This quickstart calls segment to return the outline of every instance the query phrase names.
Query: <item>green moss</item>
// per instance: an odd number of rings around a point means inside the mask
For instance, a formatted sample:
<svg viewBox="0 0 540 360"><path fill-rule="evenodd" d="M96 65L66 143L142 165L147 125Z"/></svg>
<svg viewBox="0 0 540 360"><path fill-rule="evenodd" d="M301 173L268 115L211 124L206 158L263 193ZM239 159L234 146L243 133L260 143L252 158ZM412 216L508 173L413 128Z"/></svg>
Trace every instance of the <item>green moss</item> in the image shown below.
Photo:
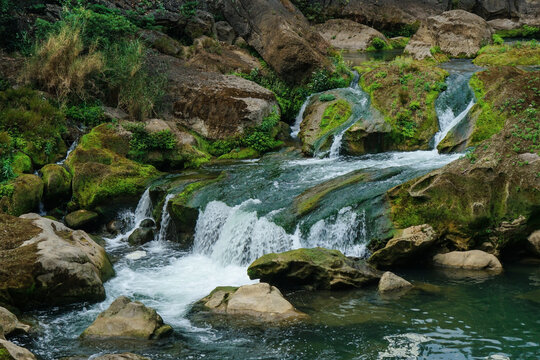
<svg viewBox="0 0 540 360"><path fill-rule="evenodd" d="M25 173L31 173L33 169L32 162L30 158L25 154L21 152L17 152L13 157L12 164L13 172L17 175L19 175Z"/></svg>
<svg viewBox="0 0 540 360"><path fill-rule="evenodd" d="M392 46L386 41L380 38L376 37L375 36L366 50L366 51L370 52L371 51L379 51L388 50L392 49Z"/></svg>
<svg viewBox="0 0 540 360"><path fill-rule="evenodd" d="M503 38L519 38L523 37L527 38L530 37L534 37L540 35L540 27L531 26L527 25L523 25L521 28L515 29L503 30L499 30L495 33L499 36Z"/></svg>
<svg viewBox="0 0 540 360"><path fill-rule="evenodd" d="M407 45L410 40L410 37L395 37L397 38L392 38L389 40L390 42L391 47L394 49L404 49Z"/></svg>
<svg viewBox="0 0 540 360"><path fill-rule="evenodd" d="M473 132L471 135L471 146L473 146L501 131L505 123L505 117L499 112L492 108L491 104L485 101L486 94L483 82L480 79L476 73L470 80L470 87L474 90L477 102L473 111L474 113L478 112L478 114Z"/></svg>
<svg viewBox="0 0 540 360"><path fill-rule="evenodd" d="M534 40L529 42L519 42L507 45L503 44L497 45L487 45L480 50L477 57L473 61L475 65L484 66L523 65L536 65L540 64L540 44Z"/></svg>
<svg viewBox="0 0 540 360"><path fill-rule="evenodd" d="M319 126L320 126L321 131L320 135L323 135L333 130L342 124L349 119L352 114L352 107L345 99L340 99L335 102L331 104L326 108L324 112Z"/></svg>
<svg viewBox="0 0 540 360"><path fill-rule="evenodd" d="M29 174L23 174L9 183L2 185L2 191L11 196L5 196L0 198L0 211L17 216L37 210L43 194L43 190L44 186L42 181L38 176Z"/></svg>
<svg viewBox="0 0 540 360"><path fill-rule="evenodd" d="M239 149L235 149L230 152L219 157L219 159L251 159L258 158L260 155L257 151L251 148L243 148Z"/></svg>

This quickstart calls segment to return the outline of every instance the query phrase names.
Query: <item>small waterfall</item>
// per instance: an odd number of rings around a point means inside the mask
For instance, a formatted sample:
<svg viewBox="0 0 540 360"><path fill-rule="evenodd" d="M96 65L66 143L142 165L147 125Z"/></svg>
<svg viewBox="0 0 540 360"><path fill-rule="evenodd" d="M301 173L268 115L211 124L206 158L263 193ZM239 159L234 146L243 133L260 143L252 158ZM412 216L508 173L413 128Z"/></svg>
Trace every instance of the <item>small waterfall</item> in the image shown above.
<svg viewBox="0 0 540 360"><path fill-rule="evenodd" d="M475 103L472 99L468 106L459 115L455 116L451 108L445 109L443 113L439 117L439 126L440 130L435 134L434 139L434 146L435 150L440 143L454 127L458 125L468 114L471 109Z"/></svg>
<svg viewBox="0 0 540 360"><path fill-rule="evenodd" d="M265 254L273 252L281 252L302 247L312 247L321 246L333 249L338 249L348 255L362 257L366 254L365 214L355 212L349 207L340 210L334 218L319 221L312 226L307 239L303 239L299 225L294 234L289 234L280 226L274 223L264 216L258 217L256 211L246 211L247 206L260 203L259 200L250 199L237 206L231 207L220 201L212 201L207 205L205 210L200 212L195 231L194 253L206 255L223 264L231 264L246 265ZM357 240L359 232L361 236L359 244Z"/></svg>
<svg viewBox="0 0 540 360"><path fill-rule="evenodd" d="M147 188L141 197L135 210L134 215L134 225L137 226L144 220L148 218L152 218L152 204L150 196L150 190L151 189Z"/></svg>
<svg viewBox="0 0 540 360"><path fill-rule="evenodd" d="M294 125L291 128L291 137L293 138L297 138L300 131L300 127L303 120L304 113L313 96L314 95L309 95L302 105L300 110L296 117Z"/></svg>
<svg viewBox="0 0 540 360"><path fill-rule="evenodd" d="M61 165L63 165L72 151L74 151L78 144L78 139L74 141L69 148L64 159L61 160L56 163L56 164Z"/></svg>
<svg viewBox="0 0 540 360"><path fill-rule="evenodd" d="M165 241L166 239L167 232L170 222L171 218L167 208L168 206L168 202L176 195L174 194L168 194L165 199L164 202L162 210L162 216L160 226L160 230L157 239L159 241Z"/></svg>

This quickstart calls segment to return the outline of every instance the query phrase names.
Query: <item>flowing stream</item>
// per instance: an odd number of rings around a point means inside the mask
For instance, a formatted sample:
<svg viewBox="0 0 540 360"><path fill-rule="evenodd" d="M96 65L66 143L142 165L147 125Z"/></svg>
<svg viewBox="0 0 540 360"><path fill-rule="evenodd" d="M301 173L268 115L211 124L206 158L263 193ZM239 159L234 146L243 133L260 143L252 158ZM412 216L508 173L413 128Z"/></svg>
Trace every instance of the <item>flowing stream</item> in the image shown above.
<svg viewBox="0 0 540 360"><path fill-rule="evenodd" d="M305 247L321 246L340 250L349 256L366 257L368 241L389 231L384 194L389 189L460 158L460 154L445 155L432 151L398 152L351 157L339 156L339 151L330 157L305 159L296 151L284 151L253 160L213 165L205 171L228 174L225 179L208 186L192 200L192 205L201 208L191 251L181 250L176 244L166 240L169 216L163 204L161 230L154 241L137 248L128 246L126 239L141 221L152 216L153 205L148 189L143 195L135 211L125 211L118 216L127 225L124 234L106 240L106 248L115 261L116 276L105 284L108 299L99 304L60 308L34 313L40 324L37 335L15 339L44 359L57 359L64 356L87 356L113 351L131 351L156 359L525 359L539 358L540 323L535 303L518 297L530 290L540 290L540 271L527 268L510 268L502 276L477 279L460 279L446 273L407 271L401 274L408 279L437 285L431 290L397 300L380 297L373 289L344 292L293 293L289 296L299 309L311 315L311 322L288 328L263 327L259 328L211 327L193 320L189 315L190 306L218 286L238 286L254 282L247 277L246 268L253 260L266 253ZM78 339L79 334L117 297L123 295L136 299L154 308L176 331L171 339L147 343L88 343ZM451 128L464 121L474 99L466 83L474 70L469 65L458 62L449 65L448 88L436 103L441 128L433 142L437 144ZM318 207L303 216L295 212L295 198L318 185L362 174L366 180L341 188L322 198ZM356 97L356 106L368 112L369 104L361 90L353 87L343 90ZM130 256L134 250L141 251L140 256Z"/></svg>

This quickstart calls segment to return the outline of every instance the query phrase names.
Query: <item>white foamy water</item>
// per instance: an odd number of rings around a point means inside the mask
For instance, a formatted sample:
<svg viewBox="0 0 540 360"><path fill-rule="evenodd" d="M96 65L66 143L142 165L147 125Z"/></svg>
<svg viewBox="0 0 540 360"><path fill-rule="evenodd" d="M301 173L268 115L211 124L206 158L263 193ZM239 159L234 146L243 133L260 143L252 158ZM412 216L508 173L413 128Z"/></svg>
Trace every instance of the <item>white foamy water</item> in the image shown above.
<svg viewBox="0 0 540 360"><path fill-rule="evenodd" d="M291 134L290 134L292 138L297 138L300 131L300 127L303 120L303 116L307 107L310 102L313 95L308 96L302 105L300 110L296 117L294 125L291 128Z"/></svg>
<svg viewBox="0 0 540 360"><path fill-rule="evenodd" d="M157 238L159 242L160 241L165 241L166 239L167 232L170 222L171 218L167 208L168 206L169 201L176 195L174 194L168 194L165 199L164 202L162 209L162 213L160 226L160 230Z"/></svg>
<svg viewBox="0 0 540 360"><path fill-rule="evenodd" d="M466 109L456 116L455 117L454 113L451 108L447 108L438 116L439 120L439 124L440 130L435 134L434 139L434 147L435 150L440 143L454 127L456 127L468 114L471 109L475 103L473 99L469 104Z"/></svg>

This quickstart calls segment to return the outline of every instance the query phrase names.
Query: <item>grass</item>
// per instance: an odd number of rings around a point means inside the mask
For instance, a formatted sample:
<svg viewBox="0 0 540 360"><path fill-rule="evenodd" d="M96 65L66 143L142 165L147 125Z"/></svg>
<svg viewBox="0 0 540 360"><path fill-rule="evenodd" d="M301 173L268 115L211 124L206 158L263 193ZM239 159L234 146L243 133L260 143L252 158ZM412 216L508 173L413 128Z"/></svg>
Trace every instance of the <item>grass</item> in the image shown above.
<svg viewBox="0 0 540 360"><path fill-rule="evenodd" d="M470 84L471 88L474 90L477 101L476 106L480 109L479 117L478 115L473 133L471 135L471 145L477 144L489 138L502 130L505 122L505 117L494 109L492 107L489 102L485 102L486 92L482 80L476 74L471 77Z"/></svg>
<svg viewBox="0 0 540 360"><path fill-rule="evenodd" d="M525 42L519 42L508 44L489 45L485 46L478 52L478 56L473 60L474 64L481 66L529 65L536 65L540 64L540 45L536 40Z"/></svg>
<svg viewBox="0 0 540 360"><path fill-rule="evenodd" d="M323 135L331 131L341 125L349 119L352 113L352 109L350 104L344 99L340 99L326 107L324 112L319 126L321 130L320 135Z"/></svg>

